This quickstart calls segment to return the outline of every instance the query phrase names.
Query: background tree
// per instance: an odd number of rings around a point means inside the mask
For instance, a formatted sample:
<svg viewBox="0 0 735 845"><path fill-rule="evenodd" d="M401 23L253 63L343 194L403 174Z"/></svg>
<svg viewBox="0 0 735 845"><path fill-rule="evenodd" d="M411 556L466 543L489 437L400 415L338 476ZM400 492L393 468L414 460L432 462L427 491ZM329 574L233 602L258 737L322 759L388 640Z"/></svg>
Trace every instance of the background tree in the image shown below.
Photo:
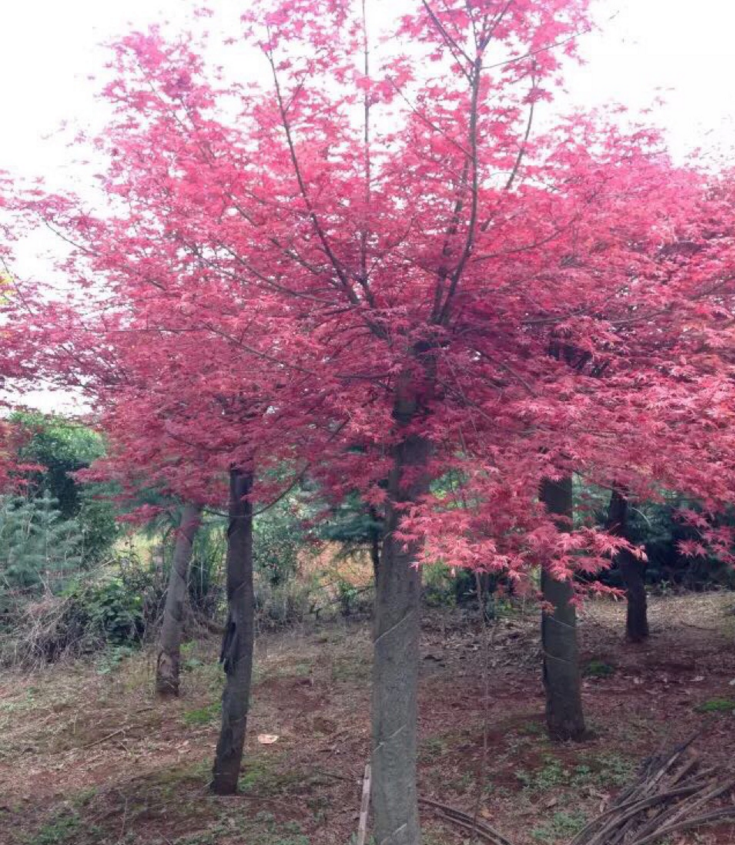
<svg viewBox="0 0 735 845"><path fill-rule="evenodd" d="M17 411L10 416L10 423L16 428L19 444L17 460L21 464L33 468L21 473L24 494L30 497L47 494L56 500L63 519L75 519L83 538L84 559L91 565L98 560L109 550L117 535L114 506L111 501L115 493L114 489L98 483L85 482L75 475L105 455L105 444L99 433L80 423L57 416L50 416L35 412Z"/></svg>
<svg viewBox="0 0 735 845"><path fill-rule="evenodd" d="M615 558L625 586L627 602L626 623L626 636L630 641L640 643L649 637L644 562L626 549L622 549ZM630 540L628 524L629 501L622 490L615 488L611 492L608 516L608 526L609 530Z"/></svg>
<svg viewBox="0 0 735 845"><path fill-rule="evenodd" d="M180 653L190 566L194 541L201 521L201 507L195 504L187 504L181 510L181 520L176 532L175 547L170 569L164 609L164 615L161 627L156 673L156 691L161 696L179 696Z"/></svg>

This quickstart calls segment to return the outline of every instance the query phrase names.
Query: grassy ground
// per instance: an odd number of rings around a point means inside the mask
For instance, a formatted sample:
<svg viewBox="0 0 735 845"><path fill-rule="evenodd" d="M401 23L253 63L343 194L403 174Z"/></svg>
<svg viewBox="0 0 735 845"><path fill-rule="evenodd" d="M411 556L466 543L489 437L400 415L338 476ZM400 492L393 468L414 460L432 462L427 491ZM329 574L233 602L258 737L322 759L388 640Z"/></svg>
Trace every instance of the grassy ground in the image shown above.
<svg viewBox="0 0 735 845"><path fill-rule="evenodd" d="M334 624L262 637L258 642L256 682L241 795L226 799L209 796L206 786L216 734L221 680L214 641L189 644L186 649L182 699L172 703L158 703L152 695L154 665L149 652L50 667L32 675L0 674L0 844L16 845L348 845L356 829L363 767L368 757L370 648L368 623ZM553 745L545 739L535 614L507 615L490 632L479 630L474 618L458 612L430 611L426 615L422 648L420 778L421 795L479 814L519 845L564 843L620 789L647 755L699 729L698 750L710 761L732 769L732 737L735 730L735 663L733 594L655 599L651 613L653 635L648 645L635 647L621 641L623 605L597 602L585 609L581 627L586 675L583 698L594 737L580 745ZM735 841L734 828L723 826L674 840L667 845L724 845ZM456 845L468 841L427 814L425 845ZM272 745L258 742L263 734L279 736Z"/></svg>

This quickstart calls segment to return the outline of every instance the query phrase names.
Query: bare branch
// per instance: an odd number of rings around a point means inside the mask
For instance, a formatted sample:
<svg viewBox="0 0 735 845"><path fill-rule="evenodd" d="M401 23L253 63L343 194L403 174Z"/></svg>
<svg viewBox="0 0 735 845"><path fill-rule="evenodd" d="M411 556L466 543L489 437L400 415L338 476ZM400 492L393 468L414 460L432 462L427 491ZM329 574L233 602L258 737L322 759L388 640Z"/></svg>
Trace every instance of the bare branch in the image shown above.
<svg viewBox="0 0 735 845"><path fill-rule="evenodd" d="M436 29L437 29L458 63L462 69L463 74L469 79L470 77L470 71L462 66L461 57L465 59L468 65L472 66L474 63L465 51L448 32L426 0L422 0L423 5L430 17Z"/></svg>
<svg viewBox="0 0 735 845"><path fill-rule="evenodd" d="M559 47L591 32L592 28L587 28L557 41L528 52L519 56L489 65L483 66L483 70L489 70L494 69L519 62L523 60Z"/></svg>
<svg viewBox="0 0 735 845"><path fill-rule="evenodd" d="M471 152L470 164L472 171L470 216L464 248L457 265L451 277L451 283L439 315L438 323L446 324L449 320L452 301L456 293L465 266L472 252L477 234L477 225L479 194L478 130L479 97L481 74L481 55L477 54L471 79L472 91L471 96L469 130L469 144Z"/></svg>

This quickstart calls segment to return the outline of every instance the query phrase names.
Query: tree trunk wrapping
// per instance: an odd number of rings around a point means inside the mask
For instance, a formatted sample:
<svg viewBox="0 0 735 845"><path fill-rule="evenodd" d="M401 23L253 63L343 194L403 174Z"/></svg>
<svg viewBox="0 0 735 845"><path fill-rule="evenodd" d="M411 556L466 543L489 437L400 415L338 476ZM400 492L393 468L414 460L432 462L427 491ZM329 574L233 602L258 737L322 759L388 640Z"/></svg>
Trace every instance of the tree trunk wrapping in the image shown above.
<svg viewBox="0 0 735 845"><path fill-rule="evenodd" d="M254 641L254 607L252 533L253 510L251 502L246 498L252 490L253 474L234 469L230 473L229 518L226 559L228 614L220 659L226 674L225 686L222 697L222 726L216 750L211 789L216 794L225 795L236 794L245 742L252 673Z"/></svg>
<svg viewBox="0 0 735 845"><path fill-rule="evenodd" d="M413 502L428 491L427 466L430 454L430 442L419 435L408 432L393 449L393 465L388 481L388 500L383 545L376 588L372 704L372 793L375 843L379 845L421 845L416 775L417 741L417 697L419 652L421 573L416 565L419 543L405 544L394 536L400 524L401 504ZM400 392L393 412L399 426L405 428L417 414L417 399L403 396Z"/></svg>
<svg viewBox="0 0 735 845"><path fill-rule="evenodd" d="M551 739L559 741L579 741L585 738L586 730L581 697L581 681L575 607L572 601L574 594L572 580L560 581L550 575L546 568L542 566L541 583L543 600L554 609L542 612L543 678L546 695L546 713L547 727ZM549 513L564 518L564 528L571 524L573 513L571 476L557 481L546 480L542 483L541 498Z"/></svg>
<svg viewBox="0 0 735 845"><path fill-rule="evenodd" d="M193 542L201 522L201 506L189 503L185 505L182 512L181 521L176 537L174 555L170 571L164 609L163 622L160 634L156 676L156 693L163 697L179 696L180 683L180 651L183 629L184 609L187 593L188 573L192 555Z"/></svg>
<svg viewBox="0 0 735 845"><path fill-rule="evenodd" d="M376 586L379 573L380 559L381 539L383 532L375 526L378 521L378 514L376 508L371 507L369 512L373 525L370 532L370 553L374 576Z"/></svg>
<svg viewBox="0 0 735 845"><path fill-rule="evenodd" d="M635 643L643 642L649 635L647 612L647 599L644 575L644 564L629 551L623 550L617 554L615 561L619 567L626 590L627 603L626 616L626 635L628 640ZM609 508L607 526L611 533L628 539L628 500L620 489L616 487L612 491Z"/></svg>

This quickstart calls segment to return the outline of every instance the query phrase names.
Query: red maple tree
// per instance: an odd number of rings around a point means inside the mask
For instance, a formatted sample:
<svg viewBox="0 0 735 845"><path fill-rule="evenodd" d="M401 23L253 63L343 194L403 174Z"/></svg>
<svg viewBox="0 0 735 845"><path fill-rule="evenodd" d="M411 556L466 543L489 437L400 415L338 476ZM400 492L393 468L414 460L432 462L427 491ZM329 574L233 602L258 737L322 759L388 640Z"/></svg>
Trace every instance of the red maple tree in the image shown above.
<svg viewBox="0 0 735 845"><path fill-rule="evenodd" d="M68 270L86 286L106 279L111 306L104 329L105 343L133 361L134 383L112 387L110 426L141 468L154 464L172 487L198 494L232 463L252 458L309 470L335 498L356 491L383 516L385 531L377 580L373 690L373 793L377 842L412 845L419 841L415 767L420 568L425 559L505 574L519 583L541 562L552 581L570 584L573 573L595 574L627 543L623 538L548 511L538 493L543 484L578 476L638 497L656 496L664 485L687 491L715 509L732 499L733 450L727 420L733 406L730 342L734 275L728 191L694 169L673 166L656 133L609 115L577 113L537 132L534 115L561 84L562 54L574 55L578 35L588 28L586 0L482 0L414 3L378 50L364 5L318 0L256 3L243 19L241 43L263 55L273 78L269 87L244 86L210 73L191 41L168 42L156 31L128 36L115 48L115 78L104 91L117 115L99 143L112 162L101 182L110 206L93 219L56 199L38 198L42 215L70 232L78 246Z"/></svg>

